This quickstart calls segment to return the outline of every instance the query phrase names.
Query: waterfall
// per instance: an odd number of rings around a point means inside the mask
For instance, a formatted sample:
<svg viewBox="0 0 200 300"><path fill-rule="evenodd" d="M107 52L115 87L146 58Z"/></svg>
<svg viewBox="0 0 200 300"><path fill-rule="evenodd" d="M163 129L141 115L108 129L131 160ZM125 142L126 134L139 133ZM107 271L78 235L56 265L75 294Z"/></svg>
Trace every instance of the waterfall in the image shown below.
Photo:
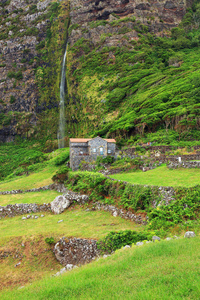
<svg viewBox="0 0 200 300"><path fill-rule="evenodd" d="M65 136L65 88L66 70L66 63L67 47L67 43L63 59L62 66L61 76L60 89L60 105L59 103L60 108L59 123L59 127L57 136L58 140L58 148L64 148L65 146L64 138Z"/></svg>

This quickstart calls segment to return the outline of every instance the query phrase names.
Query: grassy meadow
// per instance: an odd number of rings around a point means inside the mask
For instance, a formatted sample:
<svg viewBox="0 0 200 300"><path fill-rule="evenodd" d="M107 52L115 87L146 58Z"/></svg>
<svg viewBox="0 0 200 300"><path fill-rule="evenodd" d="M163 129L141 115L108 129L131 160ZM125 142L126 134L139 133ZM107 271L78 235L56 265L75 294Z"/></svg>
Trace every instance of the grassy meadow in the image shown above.
<svg viewBox="0 0 200 300"><path fill-rule="evenodd" d="M45 186L53 183L51 179L57 169L55 166L49 166L38 172L34 173L32 173L28 176L24 175L7 181L4 181L0 182L0 191L7 191L16 189L20 189L24 190L33 188L37 188Z"/></svg>
<svg viewBox="0 0 200 300"><path fill-rule="evenodd" d="M123 173L111 175L110 177L115 179L118 180L126 181L135 184L148 185L163 186L171 186L176 187L180 186L185 187L191 187L200 184L200 169L177 169L171 170L169 169L164 165L155 169L145 172L139 171L131 173Z"/></svg>
<svg viewBox="0 0 200 300"><path fill-rule="evenodd" d="M9 204L24 203L35 203L39 204L48 203L52 202L57 196L63 194L56 191L46 190L48 191L33 192L20 194L4 195L0 195L0 206L5 206Z"/></svg>
<svg viewBox="0 0 200 300"><path fill-rule="evenodd" d="M135 247L119 250L109 258L99 260L67 273L57 278L51 278L47 277L41 281L25 287L23 289L10 291L2 293L1 299L63 299L103 299L131 299L146 300L159 299L166 300L199 299L200 289L200 278L199 273L200 263L199 258L200 237L192 239L183 239L167 241L163 241L156 243L147 244L141 247Z"/></svg>
<svg viewBox="0 0 200 300"><path fill-rule="evenodd" d="M140 230L145 227L136 224L130 221L122 219L119 217L113 217L110 213L102 211L86 211L79 208L74 209L70 209L66 211L60 215L54 215L50 213L38 213L33 215L39 215L43 214L46 216L42 218L34 219L22 220L22 216L17 216L11 219L7 218L0 220L0 242L1 238L10 237L20 236L43 235L55 235L74 236L82 238L92 238L97 239L102 237L112 230L114 231L130 229L133 230ZM60 220L64 221L60 223L56 223Z"/></svg>

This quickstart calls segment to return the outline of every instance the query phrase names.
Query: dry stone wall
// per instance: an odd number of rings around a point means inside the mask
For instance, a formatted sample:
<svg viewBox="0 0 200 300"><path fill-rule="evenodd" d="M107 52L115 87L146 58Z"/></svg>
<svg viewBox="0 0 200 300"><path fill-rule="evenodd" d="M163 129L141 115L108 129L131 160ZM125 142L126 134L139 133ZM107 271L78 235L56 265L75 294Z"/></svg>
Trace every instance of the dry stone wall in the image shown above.
<svg viewBox="0 0 200 300"><path fill-rule="evenodd" d="M18 215L22 215L26 214L42 212L51 211L51 207L49 203L47 204L43 204L41 205L33 203L34 204L17 204L4 206L0 206L0 218L9 217L14 217Z"/></svg>
<svg viewBox="0 0 200 300"><path fill-rule="evenodd" d="M54 253L56 257L56 258L61 264L65 266L69 264L76 265L78 265L88 263L97 257L100 253L98 249L97 250L96 240L92 240L76 238L67 238L63 237L55 246L54 249Z"/></svg>

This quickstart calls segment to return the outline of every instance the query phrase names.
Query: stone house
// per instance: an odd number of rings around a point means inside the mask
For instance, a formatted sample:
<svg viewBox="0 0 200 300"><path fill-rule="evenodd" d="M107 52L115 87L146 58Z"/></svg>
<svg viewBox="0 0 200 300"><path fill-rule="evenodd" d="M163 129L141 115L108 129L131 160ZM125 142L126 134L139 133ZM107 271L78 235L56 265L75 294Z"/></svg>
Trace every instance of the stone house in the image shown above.
<svg viewBox="0 0 200 300"><path fill-rule="evenodd" d="M96 160L98 156L105 157L109 155L111 156L115 156L116 146L116 141L113 139L104 139L100 137L96 137L92 139L76 138L71 138L69 143L70 147L70 167L73 171L78 169L81 162L82 161L91 162Z"/></svg>

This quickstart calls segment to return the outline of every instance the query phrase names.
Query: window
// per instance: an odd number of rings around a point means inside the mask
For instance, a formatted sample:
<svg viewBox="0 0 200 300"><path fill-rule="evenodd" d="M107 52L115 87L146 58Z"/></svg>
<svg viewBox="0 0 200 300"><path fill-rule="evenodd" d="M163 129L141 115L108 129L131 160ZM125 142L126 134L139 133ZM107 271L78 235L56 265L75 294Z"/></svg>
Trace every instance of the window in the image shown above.
<svg viewBox="0 0 200 300"><path fill-rule="evenodd" d="M103 155L104 154L103 149L104 148L100 147L100 155Z"/></svg>
<svg viewBox="0 0 200 300"><path fill-rule="evenodd" d="M94 148L93 151L93 153L96 153L96 148Z"/></svg>
<svg viewBox="0 0 200 300"><path fill-rule="evenodd" d="M111 154L112 151L110 150L108 150L108 154Z"/></svg>

